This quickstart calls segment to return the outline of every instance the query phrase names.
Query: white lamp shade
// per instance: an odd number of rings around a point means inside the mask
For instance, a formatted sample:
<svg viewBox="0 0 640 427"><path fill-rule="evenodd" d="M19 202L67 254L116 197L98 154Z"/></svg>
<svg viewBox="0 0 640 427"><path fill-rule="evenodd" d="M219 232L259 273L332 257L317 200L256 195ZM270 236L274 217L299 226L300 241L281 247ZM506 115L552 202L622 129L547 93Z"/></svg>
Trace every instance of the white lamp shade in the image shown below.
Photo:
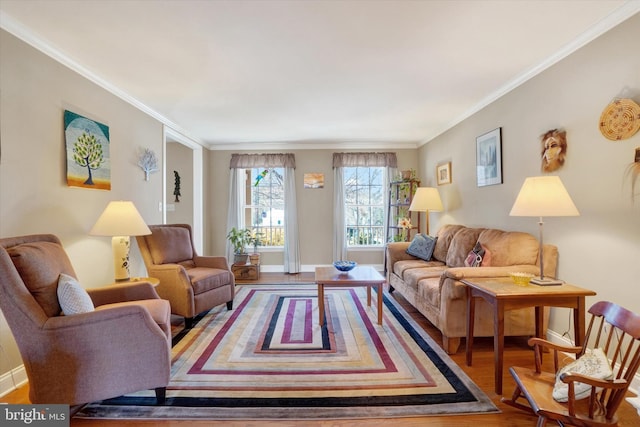
<svg viewBox="0 0 640 427"><path fill-rule="evenodd" d="M539 176L526 178L511 210L510 216L554 217L555 216L580 216L578 211L562 182L558 176Z"/></svg>
<svg viewBox="0 0 640 427"><path fill-rule="evenodd" d="M150 230L134 205L131 201L112 201L107 206L91 230L89 234L99 236L135 236L152 234Z"/></svg>
<svg viewBox="0 0 640 427"><path fill-rule="evenodd" d="M409 211L421 211L425 212L434 211L442 211L444 210L442 202L437 188L429 187L418 187L410 205Z"/></svg>

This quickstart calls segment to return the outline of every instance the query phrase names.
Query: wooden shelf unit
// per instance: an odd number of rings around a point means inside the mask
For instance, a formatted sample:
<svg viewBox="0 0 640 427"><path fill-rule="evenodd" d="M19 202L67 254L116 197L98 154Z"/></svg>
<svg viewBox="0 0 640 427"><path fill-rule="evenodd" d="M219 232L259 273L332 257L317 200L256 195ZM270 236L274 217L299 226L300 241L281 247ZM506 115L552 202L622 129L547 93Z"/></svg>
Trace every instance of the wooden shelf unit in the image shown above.
<svg viewBox="0 0 640 427"><path fill-rule="evenodd" d="M387 229L388 241L410 241L415 234L420 232L420 217L419 212L410 212L409 209L416 191L420 184L420 180L414 179L398 181L389 183L389 190L387 224ZM403 217L410 218L412 227L402 236L404 230L398 226L398 220Z"/></svg>

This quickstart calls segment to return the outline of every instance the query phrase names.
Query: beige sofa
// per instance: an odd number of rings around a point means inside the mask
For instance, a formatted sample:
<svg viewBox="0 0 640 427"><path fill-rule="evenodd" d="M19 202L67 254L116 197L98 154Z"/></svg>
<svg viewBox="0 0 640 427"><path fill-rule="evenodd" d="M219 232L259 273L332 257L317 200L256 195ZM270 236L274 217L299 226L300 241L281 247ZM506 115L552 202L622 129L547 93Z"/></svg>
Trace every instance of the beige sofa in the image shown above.
<svg viewBox="0 0 640 427"><path fill-rule="evenodd" d="M390 290L398 292L442 332L444 350L451 354L457 352L461 338L466 336L467 306L465 285L459 281L464 278L504 277L515 271L526 272L539 275L539 241L530 234L521 232L508 232L496 229L470 228L460 225L445 225L438 231L436 244L431 261L422 260L406 253L409 242L396 242L387 244L385 269ZM534 308L528 308L505 312L505 336L527 336L535 334ZM493 336L493 313L486 302L480 299L476 303L474 336ZM544 245L544 262L545 276L555 277L558 253L556 246ZM486 252L481 267L465 267L465 260L477 242ZM546 333L547 316L545 316L544 328Z"/></svg>

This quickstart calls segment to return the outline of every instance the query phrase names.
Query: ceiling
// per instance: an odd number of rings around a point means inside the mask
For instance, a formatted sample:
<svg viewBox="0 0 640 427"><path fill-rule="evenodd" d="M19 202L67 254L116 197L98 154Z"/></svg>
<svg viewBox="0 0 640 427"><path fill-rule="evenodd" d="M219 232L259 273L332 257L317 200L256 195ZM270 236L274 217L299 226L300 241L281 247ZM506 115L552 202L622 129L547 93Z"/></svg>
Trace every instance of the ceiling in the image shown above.
<svg viewBox="0 0 640 427"><path fill-rule="evenodd" d="M640 10L640 1L604 0L509 1L477 0L438 1L308 0L181 0L0 0L0 26L165 123L175 131L210 149L345 148L407 148L420 146Z"/></svg>

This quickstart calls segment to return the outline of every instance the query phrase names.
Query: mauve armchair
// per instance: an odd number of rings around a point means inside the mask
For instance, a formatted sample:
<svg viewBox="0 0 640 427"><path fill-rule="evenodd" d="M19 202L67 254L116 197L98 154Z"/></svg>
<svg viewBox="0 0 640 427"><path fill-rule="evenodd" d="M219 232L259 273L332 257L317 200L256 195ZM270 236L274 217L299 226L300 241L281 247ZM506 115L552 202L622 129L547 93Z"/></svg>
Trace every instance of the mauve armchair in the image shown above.
<svg viewBox="0 0 640 427"><path fill-rule="evenodd" d="M233 300L235 293L235 278L224 256L198 256L194 245L191 226L187 224L165 224L163 225L149 225L152 234L136 237L139 248L149 276L158 278L160 282L156 289L159 295L171 303L171 313L184 317L186 329L191 328L194 316L224 303L230 311L233 307Z"/></svg>
<svg viewBox="0 0 640 427"><path fill-rule="evenodd" d="M69 315L63 315L57 292L59 277L64 274L75 278L75 272L59 239L55 235L43 234L0 239L0 307L17 343L28 378L31 404L67 404L73 406L115 397L140 390L155 389L158 403L163 403L170 374L171 356L170 308L168 302L159 298L149 282L127 283L86 290L96 310Z"/></svg>

